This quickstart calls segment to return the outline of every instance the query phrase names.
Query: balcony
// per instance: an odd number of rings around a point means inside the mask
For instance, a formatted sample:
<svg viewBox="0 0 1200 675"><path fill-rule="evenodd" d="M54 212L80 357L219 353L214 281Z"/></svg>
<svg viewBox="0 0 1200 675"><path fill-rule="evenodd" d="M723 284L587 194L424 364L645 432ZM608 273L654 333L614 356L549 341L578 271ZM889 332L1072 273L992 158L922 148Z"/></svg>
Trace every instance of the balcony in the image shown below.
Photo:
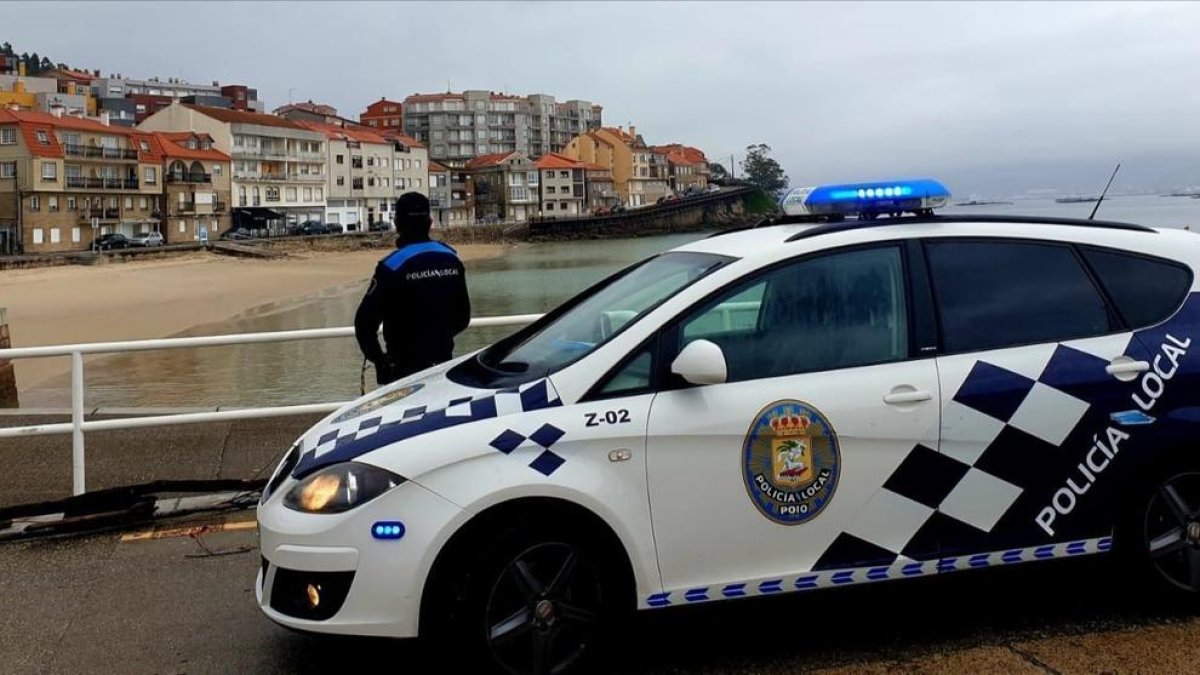
<svg viewBox="0 0 1200 675"><path fill-rule="evenodd" d="M107 160L138 160L137 150L129 149L93 146L87 146L76 144L63 144L64 152L67 156Z"/></svg>
<svg viewBox="0 0 1200 675"><path fill-rule="evenodd" d="M137 179L105 178L89 178L78 176L67 176L65 179L67 189L92 189L115 190L137 190L139 186Z"/></svg>
<svg viewBox="0 0 1200 675"><path fill-rule="evenodd" d="M306 161L323 161L327 158L324 153L303 151L298 151L291 154L291 158Z"/></svg>
<svg viewBox="0 0 1200 675"><path fill-rule="evenodd" d="M85 209L79 212L79 220L82 224L91 222L93 218L101 220L118 220L120 217L120 210L117 208L108 208L104 209Z"/></svg>
<svg viewBox="0 0 1200 675"><path fill-rule="evenodd" d="M186 202L178 202L177 205L176 213L194 213L196 210L196 203L193 201Z"/></svg>
<svg viewBox="0 0 1200 675"><path fill-rule="evenodd" d="M189 173L177 174L171 173L166 176L166 183L211 183L211 174L207 173Z"/></svg>
<svg viewBox="0 0 1200 675"><path fill-rule="evenodd" d="M282 173L234 173L234 180L246 182L277 182L286 180L286 175Z"/></svg>
<svg viewBox="0 0 1200 675"><path fill-rule="evenodd" d="M326 183L326 176L322 174L314 174L288 173L288 180L290 181L306 183Z"/></svg>

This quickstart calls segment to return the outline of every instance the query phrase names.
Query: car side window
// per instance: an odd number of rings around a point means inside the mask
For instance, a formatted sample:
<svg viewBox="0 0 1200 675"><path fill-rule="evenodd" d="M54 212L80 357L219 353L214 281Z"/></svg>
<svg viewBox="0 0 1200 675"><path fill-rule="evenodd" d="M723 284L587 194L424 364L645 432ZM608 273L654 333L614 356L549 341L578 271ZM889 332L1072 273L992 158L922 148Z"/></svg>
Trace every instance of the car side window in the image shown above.
<svg viewBox="0 0 1200 675"><path fill-rule="evenodd" d="M653 381L653 350L656 342L652 340L649 345L644 347L613 374L596 390L597 395L603 397L609 397L648 391Z"/></svg>
<svg viewBox="0 0 1200 675"><path fill-rule="evenodd" d="M1108 309L1100 293L1070 246L1043 242L936 240L925 243L945 353L966 352L1073 339L1106 334L1114 328Z"/></svg>
<svg viewBox="0 0 1200 675"><path fill-rule="evenodd" d="M1116 307L1128 328L1135 329L1150 326L1166 320L1182 305L1192 285L1192 274L1190 269L1175 262L1092 247L1080 247L1083 255Z"/></svg>
<svg viewBox="0 0 1200 675"><path fill-rule="evenodd" d="M899 247L890 246L834 253L789 264L733 287L680 322L678 348L696 339L706 339L719 345L724 353L730 382L837 369L901 360L908 356L908 318L902 258Z"/></svg>

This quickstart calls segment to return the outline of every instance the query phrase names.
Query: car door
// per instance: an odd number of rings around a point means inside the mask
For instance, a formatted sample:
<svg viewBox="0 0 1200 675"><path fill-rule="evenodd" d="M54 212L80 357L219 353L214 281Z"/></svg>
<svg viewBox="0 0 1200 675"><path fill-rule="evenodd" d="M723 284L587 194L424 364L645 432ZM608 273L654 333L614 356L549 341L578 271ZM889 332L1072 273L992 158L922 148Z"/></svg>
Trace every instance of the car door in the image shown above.
<svg viewBox="0 0 1200 675"><path fill-rule="evenodd" d="M921 479L902 470L911 453L937 454L938 406L937 374L933 358L913 358L920 353L905 276L905 246L898 243L828 252L792 261L732 285L687 313L661 337L662 367L667 367L685 344L705 339L722 347L728 375L724 384L666 387L653 400L648 427L647 466L654 533L664 591L647 602L658 605L762 594L852 580L869 572L844 572L854 567L899 565L911 539L933 509L890 490L887 481L899 472L905 482Z"/></svg>
<svg viewBox="0 0 1200 675"><path fill-rule="evenodd" d="M1148 369L1146 350L1115 313L1076 248L1072 244L1033 240L944 238L924 242L943 342L937 359L943 402L941 452L952 471L925 536L936 542L946 557L1007 551L1005 561L1057 555L1056 542L1075 542L1073 554L1104 549L1111 530L1111 498L1124 487L1119 471L1112 470L1131 433L1131 397L1140 374Z"/></svg>

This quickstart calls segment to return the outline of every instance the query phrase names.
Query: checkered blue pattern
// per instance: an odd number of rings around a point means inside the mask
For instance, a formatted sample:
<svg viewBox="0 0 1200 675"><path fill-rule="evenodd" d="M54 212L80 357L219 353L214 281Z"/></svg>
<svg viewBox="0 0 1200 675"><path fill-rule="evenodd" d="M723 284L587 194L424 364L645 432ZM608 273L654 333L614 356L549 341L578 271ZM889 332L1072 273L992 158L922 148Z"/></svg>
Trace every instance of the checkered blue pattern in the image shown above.
<svg viewBox="0 0 1200 675"><path fill-rule="evenodd" d="M1025 491L1042 479L1046 463L1035 460L1038 455L1062 460L1061 444L1072 434L1091 408L1093 383L1107 384L1113 380L1103 371L1108 361L1069 344L1036 345L1012 352L1009 361L976 360L961 384L943 405L940 426L940 452L920 444L914 446L881 487L817 561L814 569L823 570L901 559L930 559L950 548L981 550L998 543L988 537Z"/></svg>
<svg viewBox="0 0 1200 675"><path fill-rule="evenodd" d="M887 565L818 571L794 576L767 578L711 586L687 588L651 594L644 599L643 606L655 608L679 604L693 604L731 598L759 596L923 576L929 576L971 569L1002 566L1051 558L1064 558L1105 552L1111 550L1113 539L1106 537L1035 547L1019 548L959 557L951 557L925 561L899 560Z"/></svg>
<svg viewBox="0 0 1200 675"><path fill-rule="evenodd" d="M529 464L530 467L548 477L566 462L564 458L549 449L565 435L564 431L546 422L527 437L512 429L507 429L496 437L490 445L497 450L505 454L511 454L528 441L543 449Z"/></svg>
<svg viewBox="0 0 1200 675"><path fill-rule="evenodd" d="M407 408L392 406L382 408L374 415L349 420L333 428L318 438L313 446L304 452L292 475L298 478L321 467L348 460L390 444L450 427L512 414L559 406L561 402L549 380L544 379L476 398L462 397L449 401L442 407L415 406ZM561 464L561 458L552 454L538 462L539 469L551 472ZM545 431L538 437L546 450L558 440L551 431ZM522 438L508 450L509 452L526 439Z"/></svg>

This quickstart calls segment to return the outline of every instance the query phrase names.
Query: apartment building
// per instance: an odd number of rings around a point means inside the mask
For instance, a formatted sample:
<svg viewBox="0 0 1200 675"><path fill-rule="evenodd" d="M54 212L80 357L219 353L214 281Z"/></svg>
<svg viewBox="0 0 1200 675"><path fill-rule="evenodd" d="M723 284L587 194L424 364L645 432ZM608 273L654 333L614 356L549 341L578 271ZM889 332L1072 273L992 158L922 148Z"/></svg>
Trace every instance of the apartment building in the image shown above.
<svg viewBox="0 0 1200 675"><path fill-rule="evenodd" d="M612 171L614 188L622 203L631 208L656 203L658 199L671 193L669 183L669 166L665 157L652 152L641 137L636 132L636 127L631 126L628 132L620 127L607 127L578 136L571 140L562 154L577 160L606 167Z"/></svg>
<svg viewBox="0 0 1200 675"><path fill-rule="evenodd" d="M348 231L365 230L370 223L379 220L389 220L395 192L392 142L373 132L360 128L350 128L298 120L297 125L321 134L326 138L327 156L327 201L322 219L326 222L341 225Z"/></svg>
<svg viewBox="0 0 1200 675"><path fill-rule="evenodd" d="M575 100L559 104L552 96L541 94L523 96L468 89L462 93L415 94L404 99L401 112L405 133L426 145L430 151L430 157L452 167L463 167L469 160L486 155L519 152L529 158L561 150L575 135L601 127L602 107L591 102Z"/></svg>
<svg viewBox="0 0 1200 675"><path fill-rule="evenodd" d="M306 128L295 122L267 114L184 104L176 102L143 121L138 128L142 130L171 132L192 131L206 134L213 140L213 147L229 155L232 163L232 221L235 228L278 230L306 220L323 220L325 216L328 159L325 134Z"/></svg>
<svg viewBox="0 0 1200 675"><path fill-rule="evenodd" d="M448 226L459 226L473 224L476 219L476 213L475 196L471 173L463 168L447 167L449 171L449 185L450 199L448 212L445 214Z"/></svg>
<svg viewBox="0 0 1200 675"><path fill-rule="evenodd" d="M586 204L591 213L595 213L601 210L609 210L621 203L620 197L616 192L611 168L597 164L589 163L583 163L585 171L585 177L587 192Z"/></svg>
<svg viewBox="0 0 1200 675"><path fill-rule="evenodd" d="M544 217L576 217L587 213L586 164L561 154L551 153L536 160L535 165L540 175L538 183L540 215Z"/></svg>
<svg viewBox="0 0 1200 675"><path fill-rule="evenodd" d="M0 107L10 108L14 105L21 109L45 112L51 112L58 107L66 115L86 116L95 112L96 104L85 87L77 87L72 81L60 89L59 81L51 77L26 77L24 63L19 63L16 74L8 75L0 75Z"/></svg>
<svg viewBox="0 0 1200 675"><path fill-rule="evenodd" d="M0 250L38 253L89 249L98 236L116 231L128 235L160 229L163 159L151 141L121 127L110 126L100 121L54 113L0 110Z"/></svg>
<svg viewBox="0 0 1200 675"><path fill-rule="evenodd" d="M431 160L428 163L428 196L430 201L431 215L434 228L451 226L450 218L451 206L450 171L447 167Z"/></svg>
<svg viewBox="0 0 1200 675"><path fill-rule="evenodd" d="M673 192L680 193L692 187L702 189L707 188L709 172L707 158L702 151L694 147L676 143L660 146L652 146L651 150L655 153L664 156L668 163L668 174L669 186Z"/></svg>
<svg viewBox="0 0 1200 675"><path fill-rule="evenodd" d="M207 133L175 132L135 133L135 137L151 139L156 151L163 156L164 194L161 232L168 243L186 243L216 238L231 227L231 160L229 155L216 149L212 138Z"/></svg>
<svg viewBox="0 0 1200 675"><path fill-rule="evenodd" d="M522 222L537 214L540 175L534 162L522 152L508 152L480 156L468 162L464 169L470 176L470 183L474 196L475 220L483 222Z"/></svg>
<svg viewBox="0 0 1200 675"><path fill-rule="evenodd" d="M324 122L326 117L337 117L337 111L335 107L325 104L316 103L310 99L306 102L292 103L286 104L275 109L272 114L283 117L288 117L288 112L297 111L308 113L313 116L309 121L313 121Z"/></svg>
<svg viewBox="0 0 1200 675"><path fill-rule="evenodd" d="M394 130L403 132L403 103L382 98L377 102L370 104L364 112L360 114L359 121L362 125L383 130Z"/></svg>

